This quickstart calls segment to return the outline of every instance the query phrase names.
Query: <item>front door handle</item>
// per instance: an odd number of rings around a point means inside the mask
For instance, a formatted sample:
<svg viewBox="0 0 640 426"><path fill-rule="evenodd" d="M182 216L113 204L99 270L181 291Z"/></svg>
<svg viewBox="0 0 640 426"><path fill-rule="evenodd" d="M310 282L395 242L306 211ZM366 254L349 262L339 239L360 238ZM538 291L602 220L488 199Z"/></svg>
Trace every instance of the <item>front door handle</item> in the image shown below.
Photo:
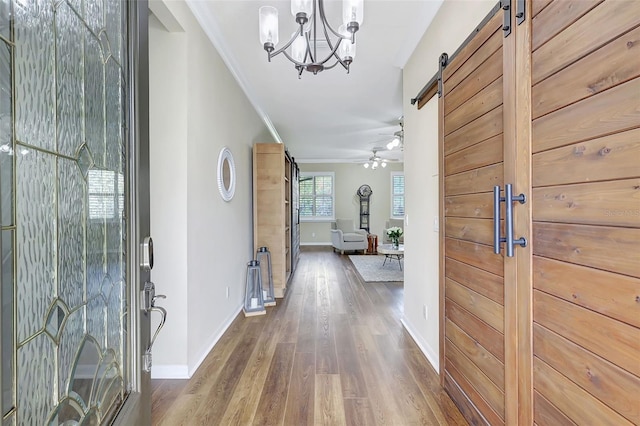
<svg viewBox="0 0 640 426"><path fill-rule="evenodd" d="M149 312L155 311L161 313L161 320L143 356L143 370L146 372L151 372L152 362L152 348L159 333L162 328L163 328L166 321L167 313L165 308L156 306L152 306Z"/></svg>
<svg viewBox="0 0 640 426"><path fill-rule="evenodd" d="M143 301L142 305L142 309L146 312L150 312L155 305L156 300L160 298L166 299L166 295L156 295L155 290L155 284L152 282L146 282L143 289L142 300Z"/></svg>
<svg viewBox="0 0 640 426"><path fill-rule="evenodd" d="M166 295L156 295L155 290L155 284L149 281L145 283L142 294L142 308L145 313L150 314L155 311L161 314L161 320L155 332L143 354L143 371L148 373L151 372L152 362L152 348L157 337L160 331L165 325L167 313L165 309L166 308L155 306L156 300L161 298L165 299Z"/></svg>

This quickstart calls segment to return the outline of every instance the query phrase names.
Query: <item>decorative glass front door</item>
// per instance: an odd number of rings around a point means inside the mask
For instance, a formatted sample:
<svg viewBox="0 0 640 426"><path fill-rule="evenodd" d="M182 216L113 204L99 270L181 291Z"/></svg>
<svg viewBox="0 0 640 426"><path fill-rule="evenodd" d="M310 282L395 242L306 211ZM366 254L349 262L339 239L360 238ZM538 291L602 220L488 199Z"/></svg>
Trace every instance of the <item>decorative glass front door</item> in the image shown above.
<svg viewBox="0 0 640 426"><path fill-rule="evenodd" d="M137 312L130 298L129 240L128 108L127 2L116 0L0 0L0 173L2 321L1 342L2 424L45 425L100 424L114 415L130 391L132 356L128 330L129 316Z"/></svg>

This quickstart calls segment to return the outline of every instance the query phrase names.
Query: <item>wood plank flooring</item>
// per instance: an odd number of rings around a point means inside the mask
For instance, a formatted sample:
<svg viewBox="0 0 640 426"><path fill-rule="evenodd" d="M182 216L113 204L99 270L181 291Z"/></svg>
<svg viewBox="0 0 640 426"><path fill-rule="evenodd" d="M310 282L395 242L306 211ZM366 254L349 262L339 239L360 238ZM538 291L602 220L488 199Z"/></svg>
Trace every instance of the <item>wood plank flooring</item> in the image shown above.
<svg viewBox="0 0 640 426"><path fill-rule="evenodd" d="M400 323L403 310L403 283L363 283L349 259L325 248L303 248L298 268L284 299L278 299L278 306L269 309L266 316L245 318L241 313L235 320L190 380L153 380L152 421L154 425L460 425L468 424L440 384L437 374Z"/></svg>

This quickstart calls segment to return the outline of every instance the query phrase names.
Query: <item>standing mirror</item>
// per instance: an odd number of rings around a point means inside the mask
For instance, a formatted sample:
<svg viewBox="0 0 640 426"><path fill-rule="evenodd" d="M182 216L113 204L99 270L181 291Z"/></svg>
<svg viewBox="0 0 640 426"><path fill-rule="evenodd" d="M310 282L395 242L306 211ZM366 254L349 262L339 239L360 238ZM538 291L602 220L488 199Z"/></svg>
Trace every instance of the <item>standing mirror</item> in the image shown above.
<svg viewBox="0 0 640 426"><path fill-rule="evenodd" d="M218 188L222 198L226 201L230 201L234 195L236 183L236 174L233 156L228 147L224 147L220 152L218 159L217 176Z"/></svg>

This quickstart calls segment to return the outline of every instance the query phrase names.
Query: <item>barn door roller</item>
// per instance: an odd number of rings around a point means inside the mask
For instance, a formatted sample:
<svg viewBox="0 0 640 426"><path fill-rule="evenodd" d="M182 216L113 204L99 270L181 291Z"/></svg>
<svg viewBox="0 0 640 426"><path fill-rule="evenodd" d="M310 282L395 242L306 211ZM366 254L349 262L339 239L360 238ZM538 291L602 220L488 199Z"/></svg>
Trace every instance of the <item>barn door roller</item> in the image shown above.
<svg viewBox="0 0 640 426"><path fill-rule="evenodd" d="M505 38L510 35L511 31L511 0L501 0L501 7L503 10L503 34Z"/></svg>
<svg viewBox="0 0 640 426"><path fill-rule="evenodd" d="M512 27L511 22L511 14L512 0L501 0L500 4L503 11L503 33L505 38L510 35ZM517 25L522 24L526 18L525 13L526 7L525 0L515 0L516 4L516 16L515 14Z"/></svg>
<svg viewBox="0 0 640 426"><path fill-rule="evenodd" d="M526 7L525 4L525 0L515 0L517 1L516 8L516 16L517 24L519 25L523 23L526 17L525 15L525 11Z"/></svg>

